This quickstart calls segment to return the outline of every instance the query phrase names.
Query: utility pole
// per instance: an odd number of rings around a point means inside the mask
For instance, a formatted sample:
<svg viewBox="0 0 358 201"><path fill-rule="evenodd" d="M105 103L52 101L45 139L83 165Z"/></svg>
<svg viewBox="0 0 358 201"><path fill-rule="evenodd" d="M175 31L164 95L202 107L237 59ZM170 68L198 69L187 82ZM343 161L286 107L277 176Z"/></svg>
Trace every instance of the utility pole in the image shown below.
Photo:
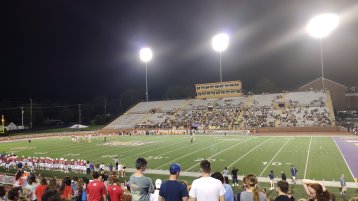
<svg viewBox="0 0 358 201"><path fill-rule="evenodd" d="M24 107L21 107L22 120L21 118L22 122L21 120L22 124L22 129L24 129L24 109L23 111Z"/></svg>
<svg viewBox="0 0 358 201"><path fill-rule="evenodd" d="M81 124L81 104L78 104L79 118L79 124Z"/></svg>
<svg viewBox="0 0 358 201"><path fill-rule="evenodd" d="M1 115L1 126L0 133L2 133L3 134L5 130L4 124L5 122L4 115Z"/></svg>
<svg viewBox="0 0 358 201"><path fill-rule="evenodd" d="M30 98L30 128L31 130L33 126L32 117L32 98Z"/></svg>

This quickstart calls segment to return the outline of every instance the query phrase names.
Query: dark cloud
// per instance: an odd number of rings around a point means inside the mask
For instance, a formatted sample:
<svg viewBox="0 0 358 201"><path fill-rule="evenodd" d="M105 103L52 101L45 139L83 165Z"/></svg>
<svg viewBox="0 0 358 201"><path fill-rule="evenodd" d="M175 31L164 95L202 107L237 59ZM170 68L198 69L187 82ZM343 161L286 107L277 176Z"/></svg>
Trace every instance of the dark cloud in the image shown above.
<svg viewBox="0 0 358 201"><path fill-rule="evenodd" d="M118 95L125 89L145 86L145 68L138 58L138 50L145 45L151 46L154 52L154 58L149 64L149 86L154 98L161 98L168 86L174 84L191 85L195 83L219 81L219 56L210 47L211 36L220 31L225 31L231 35L229 50L223 53L223 80L242 80L247 89L254 87L255 81L264 78L272 79L281 89L295 89L301 85L320 76L320 48L318 40L310 38L304 31L304 27L311 17L322 12L336 12L342 16L340 26L324 42L325 77L349 86L357 84L358 70L358 36L358 5L355 0L329 1L325 0L317 1L300 0L294 1L281 0L213 1L169 1L165 0L143 1L64 1L9 1L1 5L1 72L4 97L28 97L70 99L81 99L104 95Z"/></svg>

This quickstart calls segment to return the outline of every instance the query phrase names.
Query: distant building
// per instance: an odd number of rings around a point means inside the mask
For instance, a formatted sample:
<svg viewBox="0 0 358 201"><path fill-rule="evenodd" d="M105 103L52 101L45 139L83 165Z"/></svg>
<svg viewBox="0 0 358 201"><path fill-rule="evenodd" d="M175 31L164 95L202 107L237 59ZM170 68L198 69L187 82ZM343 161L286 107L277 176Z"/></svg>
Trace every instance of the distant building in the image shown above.
<svg viewBox="0 0 358 201"><path fill-rule="evenodd" d="M347 110L354 110L358 111L358 89L357 91L356 87L350 87L346 94L346 100Z"/></svg>
<svg viewBox="0 0 358 201"><path fill-rule="evenodd" d="M5 126L5 129L8 131L13 130L17 130L18 129L16 125L12 122L10 122L8 126Z"/></svg>
<svg viewBox="0 0 358 201"><path fill-rule="evenodd" d="M19 130L26 129L22 126L15 126L17 125L12 122L11 122L7 125L9 126L5 126L5 130L8 131L15 130Z"/></svg>
<svg viewBox="0 0 358 201"><path fill-rule="evenodd" d="M324 79L324 84L326 89L330 92L332 100L334 110L344 110L347 108L346 99L346 95L347 87L344 85L325 78ZM320 77L300 87L299 88L300 91L319 90L323 89L322 88L322 78Z"/></svg>
<svg viewBox="0 0 358 201"><path fill-rule="evenodd" d="M203 98L218 98L231 97L242 96L242 82L238 80L234 81L219 82L211 83L195 84L196 92L196 98L200 99Z"/></svg>

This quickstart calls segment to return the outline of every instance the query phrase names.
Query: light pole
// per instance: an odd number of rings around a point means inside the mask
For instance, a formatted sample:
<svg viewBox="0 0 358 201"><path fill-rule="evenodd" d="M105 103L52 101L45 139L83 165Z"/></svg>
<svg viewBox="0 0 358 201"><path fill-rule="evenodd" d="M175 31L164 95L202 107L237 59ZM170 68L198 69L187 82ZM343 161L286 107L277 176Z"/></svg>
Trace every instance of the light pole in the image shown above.
<svg viewBox="0 0 358 201"><path fill-rule="evenodd" d="M3 114L1 117L1 126L0 133L4 133L4 128L5 130L4 125L5 121L4 116Z"/></svg>
<svg viewBox="0 0 358 201"><path fill-rule="evenodd" d="M24 122L23 119L24 120L23 116L24 118L24 109L23 111L24 107L21 107L21 109L22 119L21 118L22 122L22 129L24 129Z"/></svg>
<svg viewBox="0 0 358 201"><path fill-rule="evenodd" d="M222 52L227 49L229 41L229 37L228 35L224 33L219 33L221 34L215 35L212 39L212 47L215 51L219 52L220 58L220 82L222 82L222 71L221 56Z"/></svg>
<svg viewBox="0 0 358 201"><path fill-rule="evenodd" d="M319 38L320 40L321 54L321 70L322 86L322 90L326 89L325 88L324 83L324 72L323 51L323 38L327 36L337 27L339 23L339 19L338 15L330 13L328 13L324 14L318 15L312 18L307 25L306 29L310 36L314 38Z"/></svg>
<svg viewBox="0 0 358 201"><path fill-rule="evenodd" d="M146 102L148 102L148 84L147 67L148 67L147 63L151 60L153 55L152 56L152 52L150 48L142 48L139 53L141 61L145 62L146 68Z"/></svg>

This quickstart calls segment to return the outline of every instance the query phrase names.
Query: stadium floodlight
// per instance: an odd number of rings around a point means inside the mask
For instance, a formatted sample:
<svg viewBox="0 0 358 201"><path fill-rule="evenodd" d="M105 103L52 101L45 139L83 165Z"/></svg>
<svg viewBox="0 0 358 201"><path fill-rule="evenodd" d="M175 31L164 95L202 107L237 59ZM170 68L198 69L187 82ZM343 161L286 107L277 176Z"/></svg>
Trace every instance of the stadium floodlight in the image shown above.
<svg viewBox="0 0 358 201"><path fill-rule="evenodd" d="M335 14L331 13L328 13L324 14L318 15L312 18L307 25L306 29L310 36L314 38L318 38L320 39L321 51L321 73L322 85L322 89L323 91L325 87L324 84L324 73L323 52L323 38L327 36L338 26L339 22L339 16Z"/></svg>
<svg viewBox="0 0 358 201"><path fill-rule="evenodd" d="M148 66L147 63L152 59L153 53L152 55L152 50L149 48L142 48L139 53L139 54L141 61L145 62L146 68L146 100L148 103L148 84L147 67Z"/></svg>
<svg viewBox="0 0 358 201"><path fill-rule="evenodd" d="M310 20L306 28L306 29L311 36L315 38L323 38L327 36L337 27L339 23L339 19L338 15L330 13L326 13L326 14L317 15Z"/></svg>
<svg viewBox="0 0 358 201"><path fill-rule="evenodd" d="M228 35L224 33L222 33L215 35L212 39L212 47L215 51L219 52L220 56L220 82L222 82L222 70L221 57L221 53L225 50L227 49L229 42L229 37Z"/></svg>

